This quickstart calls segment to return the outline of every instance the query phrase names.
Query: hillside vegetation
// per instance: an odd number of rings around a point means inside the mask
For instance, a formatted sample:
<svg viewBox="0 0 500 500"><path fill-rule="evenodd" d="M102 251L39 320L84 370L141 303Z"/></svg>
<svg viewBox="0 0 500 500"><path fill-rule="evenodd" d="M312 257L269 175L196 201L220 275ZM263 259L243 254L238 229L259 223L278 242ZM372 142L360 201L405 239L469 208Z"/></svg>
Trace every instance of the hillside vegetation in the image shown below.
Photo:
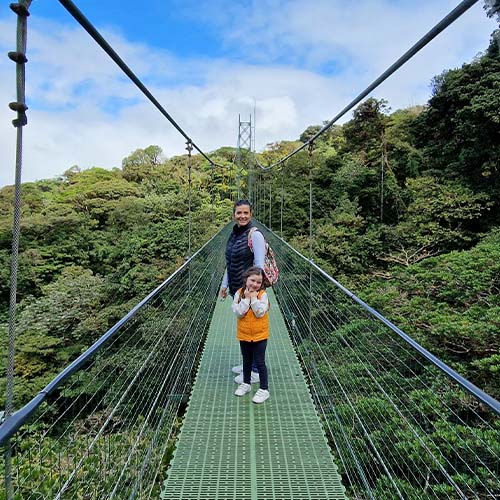
<svg viewBox="0 0 500 500"><path fill-rule="evenodd" d="M500 399L500 227L500 46L494 39L485 53L460 68L443 72L432 81L432 97L426 105L391 112L386 101L370 98L358 107L349 123L332 128L314 144L313 159L314 230L313 257L322 267L469 379L495 397ZM188 252L187 229L188 207L187 156L166 158L158 146L149 146L131 153L120 167L110 171L97 167L82 171L77 167L69 168L60 178L24 184L20 252L18 330L16 353L16 406L26 402L62 369L182 263ZM259 219L277 229L280 223L281 190L283 185L283 236L307 254L309 246L309 171L307 150L290 159L283 169L257 175L254 180L271 189L271 199L257 196ZM193 247L198 248L229 218L235 193L234 148L225 147L213 152L213 159L229 168L213 170L201 157L194 156L192 201ZM13 187L0 190L0 318L6 330L8 306ZM262 164L274 161L314 134L321 125L308 127L296 142L277 142L258 155ZM251 157L244 157L248 169ZM1 347L5 351L5 332Z"/></svg>

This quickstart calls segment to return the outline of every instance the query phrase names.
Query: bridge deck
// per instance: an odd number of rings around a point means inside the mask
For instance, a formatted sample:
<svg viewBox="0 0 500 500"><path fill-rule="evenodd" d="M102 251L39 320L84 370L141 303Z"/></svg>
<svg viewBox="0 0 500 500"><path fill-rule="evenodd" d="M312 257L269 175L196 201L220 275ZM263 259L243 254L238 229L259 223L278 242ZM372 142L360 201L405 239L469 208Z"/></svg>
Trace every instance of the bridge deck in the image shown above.
<svg viewBox="0 0 500 500"><path fill-rule="evenodd" d="M230 299L217 303L197 377L174 456L160 497L173 500L188 499L288 500L295 499L345 499L344 490L295 354L281 313L271 292L271 307L270 316L271 332L266 359L268 367L271 398L260 406L251 402L251 394L240 397L234 396L235 385L230 367L240 362L239 345L235 337L235 319L230 309ZM252 394L257 389L254 383Z"/></svg>

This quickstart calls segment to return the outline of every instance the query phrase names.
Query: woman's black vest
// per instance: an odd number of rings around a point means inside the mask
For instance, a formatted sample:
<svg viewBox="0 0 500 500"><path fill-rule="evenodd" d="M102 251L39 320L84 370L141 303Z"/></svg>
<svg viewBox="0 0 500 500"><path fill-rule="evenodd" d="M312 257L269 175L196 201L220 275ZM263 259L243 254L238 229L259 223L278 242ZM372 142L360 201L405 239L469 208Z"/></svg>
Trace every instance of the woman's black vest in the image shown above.
<svg viewBox="0 0 500 500"><path fill-rule="evenodd" d="M248 245L248 233L252 226L251 221L248 225L240 227L235 225L226 245L225 255L226 259L226 264L228 275L228 284L230 293L233 297L237 290L243 286L243 280L242 276L244 272L253 265L254 260L254 256Z"/></svg>

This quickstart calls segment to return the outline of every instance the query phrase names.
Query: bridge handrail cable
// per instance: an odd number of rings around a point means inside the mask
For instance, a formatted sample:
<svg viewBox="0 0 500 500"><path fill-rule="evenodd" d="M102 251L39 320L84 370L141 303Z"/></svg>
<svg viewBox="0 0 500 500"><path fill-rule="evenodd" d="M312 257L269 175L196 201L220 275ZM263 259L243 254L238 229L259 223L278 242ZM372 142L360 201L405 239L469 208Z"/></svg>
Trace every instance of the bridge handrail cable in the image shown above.
<svg viewBox="0 0 500 500"><path fill-rule="evenodd" d="M309 263L313 268L345 294L357 303L371 315L375 317L382 322L431 363L462 387L462 388L475 397L495 413L500 416L500 402L489 395L459 374L445 363L428 351L411 337L391 322L375 309L370 306L341 284L320 267L312 260L305 256L262 223L258 222L268 231L283 244L305 261Z"/></svg>
<svg viewBox="0 0 500 500"><path fill-rule="evenodd" d="M75 19L89 34L96 42L110 57L154 105L162 114L186 140L188 144L190 144L211 164L220 168L226 168L228 167L215 162L199 147L194 142L158 101L148 89L134 73L100 33L84 15L71 0L58 0Z"/></svg>
<svg viewBox="0 0 500 500"><path fill-rule="evenodd" d="M175 277L191 264L192 260L208 245L216 238L220 231L219 231L188 259L162 283L134 307L104 334L90 347L63 370L43 389L30 401L25 405L6 419L0 426L0 447L4 445L10 437L12 437L49 396L65 381L99 351L101 347L107 343L117 331L163 290Z"/></svg>
<svg viewBox="0 0 500 500"><path fill-rule="evenodd" d="M306 148L328 130L343 116L367 96L407 62L439 34L476 3L479 0L464 0L422 37L396 61L377 78L327 123L312 137L306 142L273 164L263 167L258 164L262 170L267 171L283 163L287 160Z"/></svg>

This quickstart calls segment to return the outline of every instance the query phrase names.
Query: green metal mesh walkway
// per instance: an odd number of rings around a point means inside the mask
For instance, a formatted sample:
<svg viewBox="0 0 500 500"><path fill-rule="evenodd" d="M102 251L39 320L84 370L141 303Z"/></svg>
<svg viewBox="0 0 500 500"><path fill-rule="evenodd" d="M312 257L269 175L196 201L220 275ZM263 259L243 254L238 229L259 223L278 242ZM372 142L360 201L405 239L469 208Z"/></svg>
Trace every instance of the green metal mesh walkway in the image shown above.
<svg viewBox="0 0 500 500"><path fill-rule="evenodd" d="M252 404L250 394L240 397L234 396L235 385L230 367L240 362L239 344L235 337L236 320L231 311L231 299L217 303L197 377L176 449L161 496L170 500L191 499L285 500L298 499L345 499L345 494L340 479L287 332L284 321L274 297L270 292L271 305L270 316L271 333L266 358L269 374L270 399L261 405ZM254 384L252 394L256 391L258 384Z"/></svg>

